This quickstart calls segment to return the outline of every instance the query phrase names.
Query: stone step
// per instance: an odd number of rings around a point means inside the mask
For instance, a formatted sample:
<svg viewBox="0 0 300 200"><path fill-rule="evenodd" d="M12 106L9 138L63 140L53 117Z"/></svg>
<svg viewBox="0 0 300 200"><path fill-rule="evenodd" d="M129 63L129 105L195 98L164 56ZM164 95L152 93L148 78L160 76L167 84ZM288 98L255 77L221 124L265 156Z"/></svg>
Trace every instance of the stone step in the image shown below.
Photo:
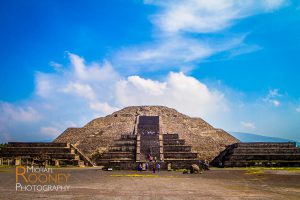
<svg viewBox="0 0 300 200"><path fill-rule="evenodd" d="M67 147L67 143L60 143L44 142L8 142L7 146L10 147Z"/></svg>
<svg viewBox="0 0 300 200"><path fill-rule="evenodd" d="M103 154L101 159L118 159L127 158L134 159L135 155L135 153L129 152L130 153L126 152L109 152L104 154Z"/></svg>
<svg viewBox="0 0 300 200"><path fill-rule="evenodd" d="M113 160L112 159L108 161L111 163L116 163L125 162L130 163L131 162L135 162L135 160L129 159Z"/></svg>
<svg viewBox="0 0 300 200"><path fill-rule="evenodd" d="M2 149L1 152L6 153L11 153L11 154L20 152L35 153L71 153L71 149L66 147L6 147Z"/></svg>
<svg viewBox="0 0 300 200"><path fill-rule="evenodd" d="M137 137L137 135L129 134L125 134L127 135L121 135L121 139L125 139L126 140L130 139L131 140L135 140Z"/></svg>
<svg viewBox="0 0 300 200"><path fill-rule="evenodd" d="M232 152L235 154L267 154L271 153L276 154L280 154L289 153L287 154L294 153L300 153L300 148L237 148L232 150Z"/></svg>
<svg viewBox="0 0 300 200"><path fill-rule="evenodd" d="M173 162L184 161L200 161L196 158L192 158L194 159L188 158L166 158L165 157L164 162L168 162L175 161Z"/></svg>
<svg viewBox="0 0 300 200"><path fill-rule="evenodd" d="M136 147L134 146L110 146L109 149L110 152L116 152L125 151L123 152L129 151L131 152L136 151Z"/></svg>
<svg viewBox="0 0 300 200"><path fill-rule="evenodd" d="M190 152L191 150L191 146L183 145L165 145L163 146L164 152Z"/></svg>
<svg viewBox="0 0 300 200"><path fill-rule="evenodd" d="M136 145L136 141L134 140L117 140L114 142L114 146L129 146Z"/></svg>
<svg viewBox="0 0 300 200"><path fill-rule="evenodd" d="M254 142L252 143L238 143L237 142L236 147L241 148L285 148L296 147L296 143L292 142L279 143L271 142L267 143L269 142Z"/></svg>
<svg viewBox="0 0 300 200"><path fill-rule="evenodd" d="M166 159L171 158L178 159L185 158L192 159L196 159L198 154L197 153L185 152L166 152L168 153L164 153L164 157L165 159L168 158Z"/></svg>
<svg viewBox="0 0 300 200"><path fill-rule="evenodd" d="M300 154L265 154L234 154L230 156L230 160L300 160ZM227 160L226 158L225 160Z"/></svg>
<svg viewBox="0 0 300 200"><path fill-rule="evenodd" d="M185 140L183 139L170 139L166 140L163 140L163 144L166 145L184 145L185 144Z"/></svg>
<svg viewBox="0 0 300 200"><path fill-rule="evenodd" d="M127 158L111 159L113 158L104 158L106 159L102 159L97 162L99 163L104 162L102 163L107 162L122 162L126 161L131 162L135 162L135 159Z"/></svg>
<svg viewBox="0 0 300 200"><path fill-rule="evenodd" d="M102 165L106 168L112 168L114 170L129 170L129 169L133 170L137 170L138 163L134 162L136 161L130 160L114 161L107 160L107 161L99 163L96 164L101 165Z"/></svg>
<svg viewBox="0 0 300 200"><path fill-rule="evenodd" d="M163 138L164 140L171 139L179 139L179 135L177 134L163 134Z"/></svg>
<svg viewBox="0 0 300 200"><path fill-rule="evenodd" d="M131 151L121 151L119 152L107 152L107 154L120 155L133 154L133 152Z"/></svg>
<svg viewBox="0 0 300 200"><path fill-rule="evenodd" d="M20 157L18 156L27 157L50 157L52 159L75 159L75 154L67 153L47 153L43 154L39 153L20 152L11 154L9 153L5 153L5 152L0 155L3 157Z"/></svg>

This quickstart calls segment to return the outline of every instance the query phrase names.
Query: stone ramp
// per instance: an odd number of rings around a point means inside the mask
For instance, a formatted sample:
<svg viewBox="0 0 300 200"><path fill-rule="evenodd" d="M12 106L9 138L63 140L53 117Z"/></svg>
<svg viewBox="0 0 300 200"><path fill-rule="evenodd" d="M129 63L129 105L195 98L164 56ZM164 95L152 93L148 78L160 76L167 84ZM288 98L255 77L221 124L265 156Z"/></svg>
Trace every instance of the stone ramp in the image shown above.
<svg viewBox="0 0 300 200"><path fill-rule="evenodd" d="M296 148L296 143L292 142L275 143L269 142L258 142L254 143L238 143L230 145L213 160L211 164L215 166L226 167L235 167L258 166L300 166L300 148Z"/></svg>

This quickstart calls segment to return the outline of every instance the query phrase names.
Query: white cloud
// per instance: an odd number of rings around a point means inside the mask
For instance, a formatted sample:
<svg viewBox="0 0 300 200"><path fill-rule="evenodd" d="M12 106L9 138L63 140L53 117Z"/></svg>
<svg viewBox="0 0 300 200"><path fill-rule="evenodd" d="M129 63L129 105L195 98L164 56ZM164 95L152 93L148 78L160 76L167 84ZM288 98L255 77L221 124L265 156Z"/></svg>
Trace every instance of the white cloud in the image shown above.
<svg viewBox="0 0 300 200"><path fill-rule="evenodd" d="M184 113L194 116L200 116L205 118L209 118L217 114L227 112L229 107L223 93L217 90L211 89L206 85L193 77L188 76L181 72L171 72L160 80L152 79L146 79L140 76L135 76L121 77L114 70L110 64L106 62L102 65L95 63L91 65L87 65L82 57L72 54L68 54L72 65L68 68L62 66L61 71L57 71L50 73L44 73L40 72L36 73L36 89L32 99L28 99L25 105L1 103L0 109L6 114L1 114L1 121L10 121L10 125L5 125L0 129L1 133L8 132L14 132L20 134L24 122L27 122L25 133L33 133L32 137L46 137L53 138L68 126L73 125L81 126L85 123L96 117L106 115L126 106L135 105L163 105L175 108ZM71 124L61 123L71 120ZM107 71L105 66L110 66ZM91 76L91 81L87 78ZM15 130L16 126L20 129Z"/></svg>
<svg viewBox="0 0 300 200"><path fill-rule="evenodd" d="M28 127L32 127L34 129L33 126L34 127L44 119L45 119L44 113L39 110L40 109L33 107L35 106L30 104L32 103L21 103L15 104L3 102L0 102L0 143L10 141L15 139L14 135L19 135L23 134L27 132ZM34 134L33 132L32 137ZM19 138L16 139L19 140Z"/></svg>
<svg viewBox="0 0 300 200"><path fill-rule="evenodd" d="M281 103L277 100L270 100L269 102L271 103L276 107L280 106Z"/></svg>
<svg viewBox="0 0 300 200"><path fill-rule="evenodd" d="M63 66L62 64L52 61L48 64L51 66L57 71L61 71Z"/></svg>
<svg viewBox="0 0 300 200"><path fill-rule="evenodd" d="M110 107L106 101L108 98L109 100L113 97L114 85L120 78L119 74L114 70L109 62L104 61L103 65L99 65L98 63L86 64L84 59L77 55L68 52L68 56L71 64L70 68L64 68L64 70L53 73L44 73L40 72L36 73L36 95L43 98L47 101L53 101L61 103L62 101L66 101L66 99L71 98L75 101L85 102L88 107L94 110L99 114L103 113L107 114L111 111L117 109L113 107Z"/></svg>
<svg viewBox="0 0 300 200"><path fill-rule="evenodd" d="M287 4L288 0L208 0L167 0L163 1L153 0L148 0L144 3L156 5L159 9L159 12L152 16L151 20L156 28L155 40L148 45L138 47L128 48L120 52L117 56L124 64L124 61L139 65L146 64L164 64L164 67L169 66L174 66L201 60L222 51L233 50L230 56L236 56L241 54L250 53L261 49L260 45L247 45L244 41L247 34L243 33L239 34L235 34L230 33L220 35L222 40L211 37L210 33L218 34L234 25L240 19L261 13L271 12Z"/></svg>
<svg viewBox="0 0 300 200"><path fill-rule="evenodd" d="M118 79L119 76L117 72L113 70L113 69L110 63L106 61L103 62L105 63L101 66L97 63L93 63L89 65L85 64L85 63L84 59L77 55L76 54L68 53L73 69L75 73L71 75L76 75L78 79L82 81L91 82L100 82Z"/></svg>
<svg viewBox="0 0 300 200"><path fill-rule="evenodd" d="M163 2L159 1L147 1L147 3L152 3L161 7L163 11L155 16L153 20L154 22L163 32L175 34L179 32L210 33L219 31L229 27L238 19L253 15L262 12L267 12L272 11L284 5L288 1L282 0L259 0L261 1L253 0L209 0L211 1L203 0L168 0Z"/></svg>
<svg viewBox="0 0 300 200"><path fill-rule="evenodd" d="M262 99L264 100L263 101L267 102L276 107L278 107L282 104L281 103L278 99L279 98L283 96L283 95L279 93L279 89L273 89L269 90L269 91L266 97Z"/></svg>
<svg viewBox="0 0 300 200"><path fill-rule="evenodd" d="M218 42L210 40L206 41L201 41L196 39L183 37L169 37L153 44L147 45L143 47L135 48L129 48L123 51L118 54L120 60L124 60L128 63L139 64L146 64L148 63L155 66L156 64L168 66L180 63L188 63L196 60L200 60L208 57L216 53L231 49L235 47L239 46L246 36L241 35L240 36L223 41Z"/></svg>
<svg viewBox="0 0 300 200"><path fill-rule="evenodd" d="M91 87L91 86L87 84L83 84L78 82L71 82L62 90L66 93L74 94L80 97L83 97L89 100L94 100L96 99L96 95L94 91Z"/></svg>
<svg viewBox="0 0 300 200"><path fill-rule="evenodd" d="M243 127L244 128L247 130L255 130L256 128L254 123L252 122L246 122L242 121L241 124Z"/></svg>
<svg viewBox="0 0 300 200"><path fill-rule="evenodd" d="M279 93L279 89L271 89L270 91L269 89L269 93L268 96L271 97L278 97L283 96Z"/></svg>
<svg viewBox="0 0 300 200"><path fill-rule="evenodd" d="M224 94L219 91L209 89L206 85L202 83L198 80L190 76L180 73L171 72L164 81L157 81L146 79L136 76L132 76L118 83L116 98L118 100L118 104L123 106L136 105L163 105L175 108L184 113L194 116L200 116L207 118L218 113L223 113L229 110Z"/></svg>
<svg viewBox="0 0 300 200"><path fill-rule="evenodd" d="M70 67L63 67L51 73L36 72L35 86L36 86L33 96L22 104L18 103L9 104L4 102L0 104L0 109L1 113L0 120L1 124L0 129L1 134L11 133L13 139L16 135L24 140L30 135L34 140L38 140L44 137L52 138L60 131L65 129L68 125L61 122L69 121L73 121L71 124L82 125L96 116L102 116L110 113L118 109L114 106L111 106L114 101L115 86L120 78L118 74L106 60L101 66L99 63L86 64L84 59L74 54L69 53Z"/></svg>
<svg viewBox="0 0 300 200"><path fill-rule="evenodd" d="M88 107L94 111L98 111L101 113L109 114L117 110L118 110L118 108L111 106L106 102L100 102L98 99L96 92L89 84L84 84L77 82L76 83L72 82L71 81L63 90L63 92L75 95L75 96L84 98L84 99L88 100L87 104L90 106Z"/></svg>
<svg viewBox="0 0 300 200"><path fill-rule="evenodd" d="M163 94L163 90L164 91L166 87L166 83L162 83L158 81L156 81L149 79L144 79L138 76L132 76L128 77L128 82L132 84L138 91L139 92L144 92L154 96L158 96Z"/></svg>
<svg viewBox="0 0 300 200"><path fill-rule="evenodd" d="M204 58L212 54L213 49L209 46L196 40L188 40L184 38L171 38L160 43L146 47L142 49L134 50L127 52L125 52L122 56L128 60L139 62L144 62L149 61L155 63L164 63L169 60L173 60L173 62L182 61L188 62L197 59Z"/></svg>
<svg viewBox="0 0 300 200"><path fill-rule="evenodd" d="M49 136L53 138L58 136L62 131L57 129L58 128L52 127L41 127L40 132L44 135L49 137Z"/></svg>
<svg viewBox="0 0 300 200"><path fill-rule="evenodd" d="M266 0L262 1L262 4L265 4L263 5L265 10L272 11L275 9L277 9L282 6L285 5L289 4L289 1L285 0Z"/></svg>
<svg viewBox="0 0 300 200"><path fill-rule="evenodd" d="M262 49L263 48L258 45L245 45L241 44L239 47L234 49L230 51L230 56L232 57L240 55L254 52L258 51Z"/></svg>
<svg viewBox="0 0 300 200"><path fill-rule="evenodd" d="M18 122L34 122L39 121L42 117L38 111L32 107L30 106L25 106L23 107L19 106L15 106L11 104L7 103L0 103L0 108L2 115L1 117L3 117L7 119L7 123L10 120Z"/></svg>
<svg viewBox="0 0 300 200"><path fill-rule="evenodd" d="M50 74L46 74L38 72L37 71L35 78L35 93L39 96L44 98L48 98L51 94L51 92L54 88L53 87L53 83L56 83L55 76L54 76Z"/></svg>
<svg viewBox="0 0 300 200"><path fill-rule="evenodd" d="M100 112L109 114L116 111L120 109L120 108L109 105L107 102L101 103L103 102L91 102L89 105L89 107L93 110L98 111L102 111Z"/></svg>

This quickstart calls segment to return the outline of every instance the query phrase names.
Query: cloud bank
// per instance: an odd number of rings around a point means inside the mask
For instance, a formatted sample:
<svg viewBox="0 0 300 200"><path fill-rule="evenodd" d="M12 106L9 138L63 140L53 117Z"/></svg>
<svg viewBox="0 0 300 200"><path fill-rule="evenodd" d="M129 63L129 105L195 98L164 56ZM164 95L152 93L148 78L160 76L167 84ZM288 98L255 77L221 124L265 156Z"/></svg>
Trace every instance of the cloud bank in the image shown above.
<svg viewBox="0 0 300 200"><path fill-rule="evenodd" d="M68 57L71 65L63 67L58 71L55 70L51 73L36 72L36 89L34 95L29 99L20 103L14 103L0 102L0 109L1 113L0 120L1 124L0 128L1 136L1 141L16 140L36 140L53 139L68 127L74 127L82 126L95 117L104 116L124 107L134 105L162 105L174 108L181 112L191 116L203 118L214 125L228 130L239 131L248 131L257 130L264 131L265 123L272 123L269 110L276 109L277 105L273 104L274 98L278 98L284 96L276 89L268 91L265 98L257 98L258 100L251 102L245 100L240 93L225 88L212 87L205 83L191 76L187 75L182 72L170 72L165 76L160 79L149 79L139 76L121 76L113 67L109 62L105 61L101 64L93 62L88 64L82 57L68 52ZM273 118L280 118L281 113L273 112ZM294 122L287 121L282 124L293 124ZM294 108L294 113L298 108L298 103Z"/></svg>
<svg viewBox="0 0 300 200"><path fill-rule="evenodd" d="M178 109L180 111L192 116L213 117L214 114L228 112L228 106L224 94L220 91L209 88L203 83L196 79L181 72L171 72L161 80L146 79L139 76L121 77L106 60L103 64L92 63L87 65L84 59L75 54L69 53L70 66L51 73L44 73L40 72L36 73L36 88L34 96L20 105L5 103L0 103L0 108L2 112L1 119L3 126L1 126L1 132L13 132L12 138L22 135L27 136L32 132L32 136L41 135L36 138L49 137L53 138L63 131L66 125L80 126L92 119L92 118L105 115L124 107L134 105L163 105ZM16 127L21 127L25 123L36 128L25 130L15 130ZM8 136L2 135L2 140L9 140Z"/></svg>

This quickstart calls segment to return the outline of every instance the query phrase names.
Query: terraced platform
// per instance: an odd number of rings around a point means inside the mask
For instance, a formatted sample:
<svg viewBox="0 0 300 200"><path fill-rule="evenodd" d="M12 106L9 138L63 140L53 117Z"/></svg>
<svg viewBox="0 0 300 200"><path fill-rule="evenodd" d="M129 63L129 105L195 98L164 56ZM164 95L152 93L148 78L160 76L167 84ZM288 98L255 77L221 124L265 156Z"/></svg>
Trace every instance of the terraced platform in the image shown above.
<svg viewBox="0 0 300 200"><path fill-rule="evenodd" d="M216 166L227 167L234 167L257 166L300 166L300 148L296 147L296 143L292 142L279 143L265 142L267 143L261 142L255 143L238 143L230 145L213 160L212 164Z"/></svg>
<svg viewBox="0 0 300 200"><path fill-rule="evenodd" d="M71 144L63 143L46 143L42 142L38 143L30 142L29 143L23 142L9 142L5 147L1 148L0 155L0 165L54 165L58 166L61 165L71 165L86 166L86 165L93 166L92 162L75 147Z"/></svg>

